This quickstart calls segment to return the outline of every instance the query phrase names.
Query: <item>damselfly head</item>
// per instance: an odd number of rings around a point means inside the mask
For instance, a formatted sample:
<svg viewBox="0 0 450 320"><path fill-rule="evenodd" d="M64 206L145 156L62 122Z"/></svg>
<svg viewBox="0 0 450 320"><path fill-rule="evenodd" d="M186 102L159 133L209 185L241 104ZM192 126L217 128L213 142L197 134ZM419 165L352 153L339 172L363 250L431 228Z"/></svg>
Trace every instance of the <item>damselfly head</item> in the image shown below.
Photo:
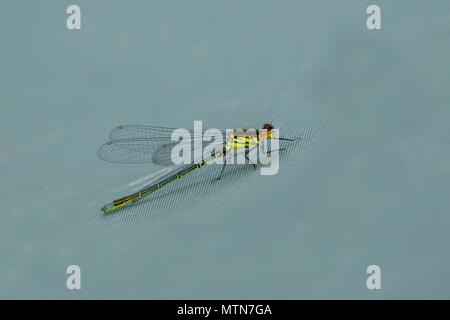
<svg viewBox="0 0 450 320"><path fill-rule="evenodd" d="M263 130L260 131L260 136L263 138L271 138L272 136L271 130L275 128L274 127L271 123L265 123L262 128Z"/></svg>

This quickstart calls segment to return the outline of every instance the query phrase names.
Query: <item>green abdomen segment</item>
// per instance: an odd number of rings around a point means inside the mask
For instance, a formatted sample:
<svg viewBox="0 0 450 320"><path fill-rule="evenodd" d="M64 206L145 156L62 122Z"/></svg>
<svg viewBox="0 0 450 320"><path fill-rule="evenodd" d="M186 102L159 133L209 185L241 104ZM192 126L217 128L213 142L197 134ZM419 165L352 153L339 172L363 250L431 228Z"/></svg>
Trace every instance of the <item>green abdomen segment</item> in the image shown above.
<svg viewBox="0 0 450 320"><path fill-rule="evenodd" d="M140 191L133 194L114 201L110 203L105 205L101 210L106 214L133 203L168 184L169 183L174 181L180 179L187 174L201 167L214 158L219 156L214 156L207 160L204 160L200 163L194 163L184 168L183 168L171 175L170 175L162 180L147 187Z"/></svg>

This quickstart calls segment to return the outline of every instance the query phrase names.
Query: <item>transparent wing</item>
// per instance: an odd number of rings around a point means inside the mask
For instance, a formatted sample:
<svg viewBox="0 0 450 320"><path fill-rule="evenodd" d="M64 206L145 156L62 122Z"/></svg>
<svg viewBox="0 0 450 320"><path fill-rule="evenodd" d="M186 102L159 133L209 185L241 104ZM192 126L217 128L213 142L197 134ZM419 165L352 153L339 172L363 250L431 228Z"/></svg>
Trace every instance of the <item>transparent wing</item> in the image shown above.
<svg viewBox="0 0 450 320"><path fill-rule="evenodd" d="M180 130L176 128L154 126L146 125L122 125L118 126L111 130L109 137L111 141L126 139L144 139L148 138L155 139L153 138L167 139L170 141L172 133L176 130ZM186 129L192 134L190 135L194 136L194 130ZM202 135L207 129L202 129ZM220 131L225 132L225 129Z"/></svg>
<svg viewBox="0 0 450 320"><path fill-rule="evenodd" d="M98 151L98 157L105 161L116 163L154 163L160 165L173 165L171 155L173 147L179 143L179 141L172 141L172 133L179 129L163 127L138 125L126 125L120 126L113 129L110 134L110 141L101 146ZM202 130L202 135L194 135L193 130L187 130L190 135L191 155L192 160L196 148L204 148L212 143L219 148L223 146L225 141L225 136L218 140L213 138L211 141L203 141L202 136L206 130Z"/></svg>
<svg viewBox="0 0 450 320"><path fill-rule="evenodd" d="M120 140L134 139L157 138L166 138L170 139L172 133L176 128L163 127L142 125L122 125L118 126L111 130L109 137L111 141Z"/></svg>

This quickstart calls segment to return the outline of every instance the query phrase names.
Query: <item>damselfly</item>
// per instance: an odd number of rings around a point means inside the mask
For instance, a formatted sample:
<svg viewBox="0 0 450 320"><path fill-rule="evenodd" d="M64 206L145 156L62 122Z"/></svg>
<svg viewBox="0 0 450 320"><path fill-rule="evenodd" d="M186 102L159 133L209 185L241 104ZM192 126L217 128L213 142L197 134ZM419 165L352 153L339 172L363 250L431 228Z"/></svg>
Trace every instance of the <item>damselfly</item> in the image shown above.
<svg viewBox="0 0 450 320"><path fill-rule="evenodd" d="M110 134L110 141L100 147L98 151L99 158L108 162L121 163L152 163L160 165L168 165L173 164L173 159L172 149L179 143L173 140L173 133L179 129L163 127L138 125L125 125L114 128ZM291 142L302 139L299 137L290 138L274 136L274 125L267 123L259 130L239 129L230 130L228 135L218 147L206 157L194 159L190 162L176 168L165 174L149 185L137 192L114 201L103 206L101 210L106 214L134 203L163 187L169 183L175 181L213 161L219 158L224 158L236 150L243 150L246 159L250 160L248 156L250 151L263 144L268 140L275 138L284 141ZM190 139L193 146L197 145L203 148L207 142L203 137L204 129L200 135L193 134ZM228 163L224 160L220 173L212 182L220 180ZM285 148L280 148L276 150L270 150L266 153L285 150Z"/></svg>

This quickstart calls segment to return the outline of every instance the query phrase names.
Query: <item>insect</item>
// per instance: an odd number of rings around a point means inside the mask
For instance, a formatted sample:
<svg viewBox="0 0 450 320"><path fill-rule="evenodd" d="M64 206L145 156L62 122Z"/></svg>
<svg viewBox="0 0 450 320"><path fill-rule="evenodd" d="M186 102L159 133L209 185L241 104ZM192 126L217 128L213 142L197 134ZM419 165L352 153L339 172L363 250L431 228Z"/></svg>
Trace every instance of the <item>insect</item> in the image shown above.
<svg viewBox="0 0 450 320"><path fill-rule="evenodd" d="M110 134L110 141L101 146L98 151L98 157L103 160L116 163L153 163L161 165L173 164L172 159L172 148L179 143L172 140L172 133L178 129L164 127L137 125L123 125L113 129ZM219 158L226 157L234 150L244 150L245 158L250 161L248 155L251 150L262 144L267 140L274 138L274 125L267 123L259 130L245 129L232 129L226 139L206 157L183 165L172 170L141 190L130 195L123 197L105 205L100 209L106 214L134 203L172 182L182 178L188 174ZM201 147L205 147L205 142L202 136L204 131L202 129L202 135L193 135L190 142ZM210 182L220 181L228 161L224 161L218 177ZM277 139L291 142L302 138L293 139L277 137ZM285 147L280 149L267 151L268 153L285 150Z"/></svg>

